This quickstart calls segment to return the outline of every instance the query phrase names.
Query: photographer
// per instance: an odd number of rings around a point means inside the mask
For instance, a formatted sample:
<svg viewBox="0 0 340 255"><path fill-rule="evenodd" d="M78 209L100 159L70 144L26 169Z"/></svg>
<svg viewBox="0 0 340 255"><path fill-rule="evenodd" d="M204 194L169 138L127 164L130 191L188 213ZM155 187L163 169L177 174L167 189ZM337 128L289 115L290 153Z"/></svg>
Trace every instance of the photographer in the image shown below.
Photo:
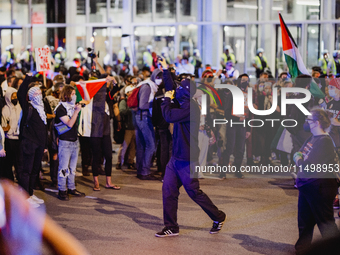
<svg viewBox="0 0 340 255"><path fill-rule="evenodd" d="M209 216L214 221L213 226L209 233L213 234L218 233L221 229L226 218L225 213L221 211L216 207L205 193L200 189L198 179L191 176L198 161L199 150L198 145L198 134L200 115L200 111L196 102L191 97L196 93L196 84L188 79L181 80L181 85L177 88L174 103L172 101L174 91L166 91L164 100L161 105L163 117L169 123L174 123L172 156L166 168L162 190L163 196L163 206L164 226L163 230L155 234L156 237L178 236L179 232L179 227L177 221L177 215L179 188L183 185L190 198L196 202ZM168 66L164 58L158 58L161 64L164 72L164 82L169 81L170 73L168 70ZM173 86L171 84L165 84L165 88Z"/></svg>
<svg viewBox="0 0 340 255"><path fill-rule="evenodd" d="M298 211L298 218L299 238L295 245L296 254L300 254L311 245L315 223L317 224L323 238L330 238L340 233L335 223L333 211L333 200L337 192L337 184L335 176L332 172L337 163L335 159L336 156L333 141L326 131L331 123L330 119L325 111L321 109L315 109L311 111L312 115L307 117L305 124L303 126L305 131L313 133L311 137L305 141L303 145L298 152L294 154L294 160L299 170L298 173L296 183L299 190ZM321 165L323 171L312 171L317 165ZM323 166L327 166L326 172Z"/></svg>

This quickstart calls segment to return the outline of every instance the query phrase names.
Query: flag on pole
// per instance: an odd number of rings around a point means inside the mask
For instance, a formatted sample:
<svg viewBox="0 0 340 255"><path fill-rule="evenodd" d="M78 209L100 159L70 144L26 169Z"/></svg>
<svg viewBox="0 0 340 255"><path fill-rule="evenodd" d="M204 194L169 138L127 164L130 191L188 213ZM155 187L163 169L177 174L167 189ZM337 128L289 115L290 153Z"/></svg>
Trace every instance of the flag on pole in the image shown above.
<svg viewBox="0 0 340 255"><path fill-rule="evenodd" d="M282 42L283 50L285 58L288 68L293 80L299 75L302 74L310 75L310 74L304 64L301 56L298 49L297 45L294 40L283 19L280 13L279 14L282 37ZM313 96L321 99L325 98L325 94L321 91L317 84L313 80L310 87L310 91Z"/></svg>
<svg viewBox="0 0 340 255"><path fill-rule="evenodd" d="M89 104L81 110L80 114L78 131L81 136L88 137L103 137L104 123L105 106L106 100L106 79L98 79L96 80L85 81L87 90L91 99ZM78 102L84 99L84 93L82 88L77 81L75 91L76 89L77 102Z"/></svg>

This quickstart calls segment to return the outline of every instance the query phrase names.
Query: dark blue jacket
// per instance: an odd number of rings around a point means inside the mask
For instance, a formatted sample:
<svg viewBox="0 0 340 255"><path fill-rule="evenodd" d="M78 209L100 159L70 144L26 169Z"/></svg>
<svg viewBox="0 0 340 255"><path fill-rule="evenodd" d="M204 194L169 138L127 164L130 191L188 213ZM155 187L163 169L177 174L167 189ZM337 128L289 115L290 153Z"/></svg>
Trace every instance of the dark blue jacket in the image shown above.
<svg viewBox="0 0 340 255"><path fill-rule="evenodd" d="M196 102L192 99L192 95L190 95L190 90L185 89L186 93L181 99L181 104L176 103L171 102L170 98L165 98L161 105L163 117L169 123L174 123L173 134L173 148L172 155L176 160L197 162L199 155L198 139L198 135L200 120L200 111L198 106ZM166 76L171 74L163 72L165 87L169 87L173 84L167 84L168 81L171 82L171 79L167 79ZM196 86L193 82L191 85L196 89Z"/></svg>

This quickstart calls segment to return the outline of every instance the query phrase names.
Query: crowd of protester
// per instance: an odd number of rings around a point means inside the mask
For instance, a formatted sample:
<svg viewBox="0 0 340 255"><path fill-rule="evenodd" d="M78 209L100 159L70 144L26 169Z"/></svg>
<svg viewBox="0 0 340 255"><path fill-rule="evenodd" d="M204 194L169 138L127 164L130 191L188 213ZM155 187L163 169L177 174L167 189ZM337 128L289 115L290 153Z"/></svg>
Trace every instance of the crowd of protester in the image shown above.
<svg viewBox="0 0 340 255"><path fill-rule="evenodd" d="M63 62L55 61L62 56L54 56L55 72L52 79L44 79L42 73L28 73L29 62L8 63L0 68L0 102L1 112L0 145L1 177L19 181L19 185L30 195L29 202L36 207L45 202L34 195L34 190L39 183L43 158L50 164L51 187L59 187L58 199L68 200L69 195L83 197L85 194L76 190L75 179L79 149L81 153L82 174L87 177L91 168L94 180L93 191L100 191L99 175L106 175L106 189L121 189L112 183L112 141L120 145L116 169L133 169L140 180L163 180L172 155L175 154L178 161L187 156L178 142L178 134L183 135L182 140L189 139L184 134L174 130L173 122L180 122L180 116L166 115L162 109L162 104L169 96L168 92L173 90L179 93L183 83L187 82L196 84L195 92L190 95L198 106L202 108L202 96L207 95L207 115L201 115L197 140L199 149L198 162L199 166L220 165L233 165L239 170L246 156L246 165L291 164L304 165L312 163L303 156L306 141L312 134L316 136L328 129L337 151L340 146L340 80L331 72L326 72L319 66L313 67L311 75L299 75L293 82L288 72L281 72L276 79L269 68L263 55L263 49L259 49L253 64L256 69L256 80L245 73L240 74L235 65L235 57L229 52L230 48L226 47L221 60L221 69L213 70L209 64L203 67L197 50L191 57L187 51L172 61L163 55L167 68L158 61L163 58L144 52L145 63L141 70L135 67L130 71L127 51L122 61L113 66L104 63L104 68L99 64L96 56L90 57L90 64L81 54L73 60L77 65L66 68ZM254 109L267 110L272 108L274 87L278 92L278 104L274 112L265 118L276 119L294 119L299 124L287 129L291 137L291 147L289 151L280 149L280 145L274 142L280 129L280 122L267 122L260 128L239 125L235 126L213 124L213 119L223 119L241 122L253 119L264 119L264 116L257 116L250 112L245 103L245 115L234 115L233 110L233 97L230 90L214 88L217 83L238 86L246 97L249 87L252 91ZM314 97L303 105L309 110L322 107L327 113L314 110L312 119L307 119L310 129L304 125L307 117L295 106L288 107L286 116L281 114L280 94L282 88L291 87L309 89L313 81L327 97L321 98ZM87 82L105 79L105 98L102 102L101 122L99 135L93 136L79 132L79 127L91 110L91 99L87 90ZM303 242L311 242L308 238L303 239L305 228L311 228L311 223L301 224L299 245ZM290 93L286 98L295 99L304 97L303 93ZM296 188L300 188L310 183L301 181L301 177L297 176ZM81 86L84 95L81 101L77 99L77 85ZM329 145L329 140L317 147L315 154ZM319 133L312 130L312 123L320 124ZM324 195L333 199L336 194L334 189ZM238 171L234 174L239 178L244 178L243 172ZM222 171L219 176L222 180L228 176ZM334 206L339 208L339 200L335 198ZM150 171L155 163L157 167L157 172ZM312 185L324 185L322 180ZM203 173L198 173L198 178L204 178ZM320 216L320 220L332 217ZM306 195L305 204L310 198ZM179 106L183 102L177 99ZM319 159L315 156L316 164Z"/></svg>

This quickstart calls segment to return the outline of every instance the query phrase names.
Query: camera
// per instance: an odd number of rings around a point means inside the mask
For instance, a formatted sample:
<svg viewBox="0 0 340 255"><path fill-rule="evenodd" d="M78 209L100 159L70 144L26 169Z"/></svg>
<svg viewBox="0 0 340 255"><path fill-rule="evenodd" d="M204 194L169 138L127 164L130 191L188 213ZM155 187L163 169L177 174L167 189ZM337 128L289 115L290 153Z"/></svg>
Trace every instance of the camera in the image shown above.
<svg viewBox="0 0 340 255"><path fill-rule="evenodd" d="M90 57L92 59L96 58L98 55L98 59L99 57L100 52L98 51L97 55L94 51L94 49L93 49L89 47L90 48L87 48L88 53L88 57Z"/></svg>

